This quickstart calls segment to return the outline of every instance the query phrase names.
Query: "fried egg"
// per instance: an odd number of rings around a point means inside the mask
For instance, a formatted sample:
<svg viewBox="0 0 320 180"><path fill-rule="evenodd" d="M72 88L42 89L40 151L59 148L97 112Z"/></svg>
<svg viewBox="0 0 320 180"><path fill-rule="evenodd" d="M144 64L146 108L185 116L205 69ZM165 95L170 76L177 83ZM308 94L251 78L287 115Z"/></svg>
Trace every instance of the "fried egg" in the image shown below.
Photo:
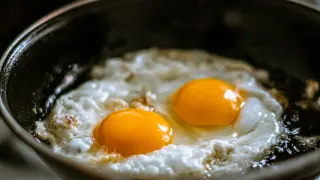
<svg viewBox="0 0 320 180"><path fill-rule="evenodd" d="M97 169L106 173L108 178L117 179L177 179L208 178L227 174L243 172L270 152L272 146L278 142L282 129L279 123L283 109L279 102L274 98L259 84L259 80L268 80L268 72L254 68L242 61L230 59L207 53L200 50L170 50L148 49L137 52L125 54L124 57L107 59L103 64L96 65L92 71L92 79L58 98L48 119L44 121L37 121L35 131L38 138L49 141L54 152Z"/></svg>

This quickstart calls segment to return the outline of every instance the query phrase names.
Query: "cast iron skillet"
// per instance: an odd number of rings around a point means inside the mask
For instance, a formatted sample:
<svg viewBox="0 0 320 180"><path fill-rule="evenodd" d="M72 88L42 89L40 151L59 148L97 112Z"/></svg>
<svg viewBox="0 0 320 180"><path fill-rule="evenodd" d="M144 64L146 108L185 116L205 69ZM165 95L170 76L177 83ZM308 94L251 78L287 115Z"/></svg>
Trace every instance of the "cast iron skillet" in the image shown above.
<svg viewBox="0 0 320 180"><path fill-rule="evenodd" d="M54 154L45 143L38 140L32 134L34 120L45 119L56 97L74 87L89 78L88 73L92 64L107 57L120 55L128 51L151 47L170 48L199 48L222 55L244 59L257 66L262 66L269 69L277 87L281 90L293 101L302 97L305 79L312 78L318 81L320 76L319 65L320 53L319 49L320 35L320 15L319 11L300 2L272 0L248 0L244 1L226 0L109 0L101 1L89 0L72 3L62 8L41 19L26 30L15 40L7 50L1 60L0 87L0 108L2 116L8 125L17 136L30 146L62 177L68 179L103 179L103 174ZM301 179L313 176L320 171L320 151L315 150L306 154L302 152L288 153L278 158L286 160L275 164L271 167L246 174L236 179ZM301 133L307 136L320 134L317 120L320 116L317 111L308 111L301 114L301 121L297 121L296 126L301 127ZM269 157L270 163L273 157ZM299 157L289 158L296 155ZM226 179L233 177L222 177Z"/></svg>

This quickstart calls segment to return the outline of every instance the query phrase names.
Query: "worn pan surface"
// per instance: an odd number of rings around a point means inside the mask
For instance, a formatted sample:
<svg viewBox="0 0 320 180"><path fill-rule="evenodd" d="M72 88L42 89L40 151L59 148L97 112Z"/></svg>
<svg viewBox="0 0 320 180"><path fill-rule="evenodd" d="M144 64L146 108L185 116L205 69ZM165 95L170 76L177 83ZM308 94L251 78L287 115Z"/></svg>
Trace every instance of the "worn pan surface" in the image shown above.
<svg viewBox="0 0 320 180"><path fill-rule="evenodd" d="M88 73L91 65L99 60L111 56L116 56L128 51L151 47L172 48L199 48L225 56L241 58L257 66L269 69L272 83L265 87L277 87L289 100L289 105L284 115L284 125L290 131L295 128L300 128L300 134L305 136L320 135L320 113L314 108L303 110L294 103L304 98L305 83L307 79L320 80L319 66L320 62L320 11L299 2L272 0L248 0L244 1L224 0L110 0L100 1L88 0L74 3L66 6L48 15L25 30L11 45L3 56L0 63L0 108L3 118L16 135L34 149L58 174L67 179L102 179L104 173L99 173L83 165L77 164L54 154L46 144L36 139L32 133L34 121L45 118L56 97L89 78ZM294 134L287 134L287 141L283 140L278 146L284 151L275 150L273 154L265 158L268 163L275 164L270 168L265 168L251 172L236 179L301 179L314 176L320 169L320 151L316 150L316 145L310 149L296 143ZM67 83L63 82L66 75L74 77L74 81ZM75 71L76 66L81 68Z"/></svg>

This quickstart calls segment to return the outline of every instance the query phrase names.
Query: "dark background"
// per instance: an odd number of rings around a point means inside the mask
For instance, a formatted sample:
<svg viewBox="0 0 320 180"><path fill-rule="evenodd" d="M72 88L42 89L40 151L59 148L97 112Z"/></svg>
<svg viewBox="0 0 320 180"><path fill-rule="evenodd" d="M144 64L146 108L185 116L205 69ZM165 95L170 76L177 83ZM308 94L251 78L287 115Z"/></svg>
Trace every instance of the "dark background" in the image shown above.
<svg viewBox="0 0 320 180"><path fill-rule="evenodd" d="M15 37L31 24L43 16L47 14L51 11L63 5L71 2L73 0L0 0L0 25L1 23L0 32L0 54L2 55L7 46L13 41Z"/></svg>

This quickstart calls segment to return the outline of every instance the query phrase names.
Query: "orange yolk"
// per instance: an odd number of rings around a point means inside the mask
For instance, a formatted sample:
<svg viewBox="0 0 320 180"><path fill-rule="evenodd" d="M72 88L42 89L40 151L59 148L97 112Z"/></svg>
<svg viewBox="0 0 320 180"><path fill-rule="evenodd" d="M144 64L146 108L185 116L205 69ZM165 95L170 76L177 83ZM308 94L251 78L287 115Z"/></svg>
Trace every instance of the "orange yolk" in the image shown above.
<svg viewBox="0 0 320 180"><path fill-rule="evenodd" d="M164 146L170 143L172 138L172 130L169 124L159 115L153 112L147 111L140 109L129 108L124 110L117 111L113 113L106 117L94 131L94 136L100 145L107 148L109 153L115 152L120 154L125 157L137 154L142 154L150 152L159 149Z"/></svg>
<svg viewBox="0 0 320 180"><path fill-rule="evenodd" d="M241 108L243 102L242 98L236 89L231 85L223 81L217 79L211 78L206 78L204 79L198 79L187 83L178 90L174 95L172 101L173 110L177 115L180 118L188 124L195 126L222 126L230 124L234 122L238 115Z"/></svg>

